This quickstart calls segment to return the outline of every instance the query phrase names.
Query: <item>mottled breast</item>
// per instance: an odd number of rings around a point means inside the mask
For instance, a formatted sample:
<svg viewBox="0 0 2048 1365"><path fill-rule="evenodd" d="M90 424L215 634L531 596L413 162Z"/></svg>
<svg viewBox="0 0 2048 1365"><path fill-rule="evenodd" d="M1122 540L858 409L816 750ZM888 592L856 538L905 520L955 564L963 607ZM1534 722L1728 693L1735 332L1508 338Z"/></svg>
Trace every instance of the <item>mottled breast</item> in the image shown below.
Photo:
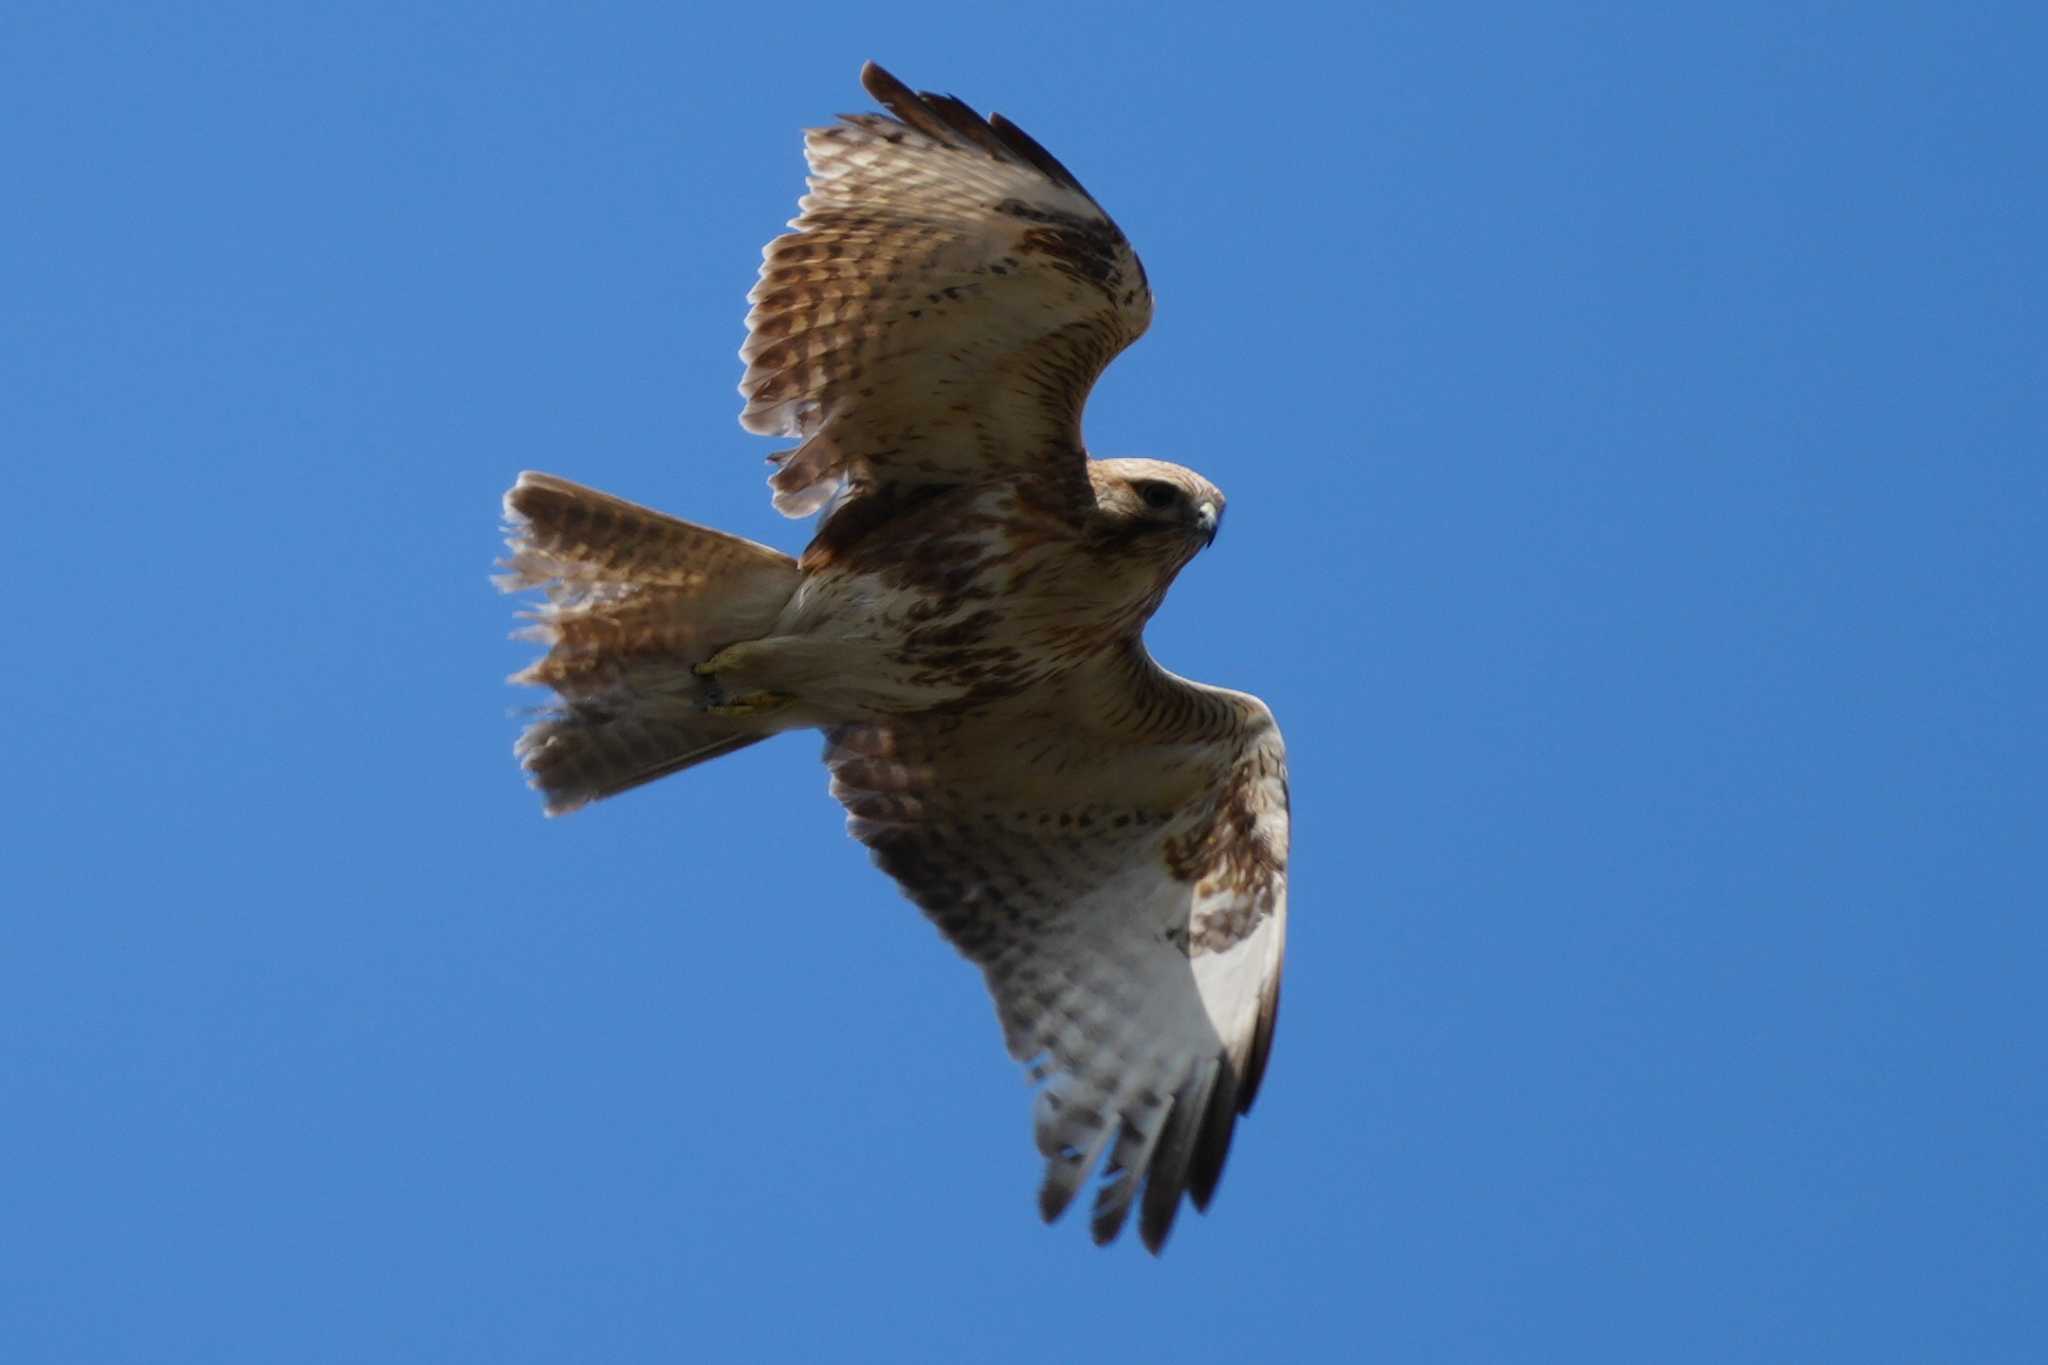
<svg viewBox="0 0 2048 1365"><path fill-rule="evenodd" d="M868 644L898 683L940 702L985 700L1013 694L1067 668L1130 632L1134 619L1071 514L1030 481L969 486L893 487L854 497L828 517L802 559L803 583L783 624L794 633Z"/></svg>

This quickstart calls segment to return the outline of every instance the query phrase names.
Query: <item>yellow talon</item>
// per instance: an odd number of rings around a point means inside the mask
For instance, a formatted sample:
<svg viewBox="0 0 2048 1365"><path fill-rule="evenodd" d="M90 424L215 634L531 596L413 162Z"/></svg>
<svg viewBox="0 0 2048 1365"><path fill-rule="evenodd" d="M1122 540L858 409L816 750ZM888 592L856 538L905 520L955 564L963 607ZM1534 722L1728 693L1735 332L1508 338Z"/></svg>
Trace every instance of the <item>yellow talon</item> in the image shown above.
<svg viewBox="0 0 2048 1365"><path fill-rule="evenodd" d="M736 719L756 716L780 710L790 705L793 699L787 695L768 691L756 691L738 695L723 703L706 707L706 713L717 716Z"/></svg>
<svg viewBox="0 0 2048 1365"><path fill-rule="evenodd" d="M693 671L700 676L712 677L723 671L729 671L744 664L748 653L743 645L734 645L726 647L703 662L693 666Z"/></svg>

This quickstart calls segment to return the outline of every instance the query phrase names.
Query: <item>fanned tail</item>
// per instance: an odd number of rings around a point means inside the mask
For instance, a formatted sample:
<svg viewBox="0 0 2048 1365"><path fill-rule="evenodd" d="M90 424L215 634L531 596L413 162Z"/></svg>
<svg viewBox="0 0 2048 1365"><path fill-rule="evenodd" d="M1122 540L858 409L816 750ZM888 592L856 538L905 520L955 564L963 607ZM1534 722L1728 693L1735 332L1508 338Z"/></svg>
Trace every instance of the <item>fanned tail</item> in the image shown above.
<svg viewBox="0 0 2048 1365"><path fill-rule="evenodd" d="M554 815L750 745L776 732L774 719L707 714L707 683L691 670L724 646L764 635L794 592L800 577L796 560L769 547L689 523L553 476L526 471L504 497L509 557L497 585L507 593L539 588L547 596L523 634L548 644L548 653L510 681L552 688L557 703L521 736L516 752Z"/></svg>

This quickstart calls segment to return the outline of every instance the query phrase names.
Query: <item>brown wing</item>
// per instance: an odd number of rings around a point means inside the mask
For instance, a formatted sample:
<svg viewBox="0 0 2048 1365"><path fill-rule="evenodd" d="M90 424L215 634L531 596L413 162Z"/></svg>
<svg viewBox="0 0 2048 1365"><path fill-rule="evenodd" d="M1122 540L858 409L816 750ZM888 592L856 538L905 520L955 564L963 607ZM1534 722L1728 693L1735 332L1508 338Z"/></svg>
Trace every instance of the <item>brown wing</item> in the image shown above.
<svg viewBox="0 0 2048 1365"><path fill-rule="evenodd" d="M791 232L770 242L750 303L742 424L751 432L802 439L771 479L777 508L796 517L821 507L843 483L951 483L1004 471L1041 471L1087 497L1079 418L1087 394L1108 361L1145 331L1153 306L1142 266L1119 229L1059 161L999 114L987 121L953 97L913 92L872 62L861 73L865 89L894 115L861 114L807 134L808 188Z"/></svg>
<svg viewBox="0 0 2048 1365"><path fill-rule="evenodd" d="M1035 1135L1048 1164L1039 1202L1048 1221L1063 1212L1100 1158L1103 1162L1091 1227L1098 1243L1117 1236L1142 1185L1140 1235L1155 1253L1165 1241L1184 1193L1205 1209L1219 1179L1237 1116L1251 1107L1272 1039L1284 942L1288 821L1284 749L1269 712L1255 699L1174 679L1143 659L1143 670L1100 668L1060 689L1061 697L999 714L844 727L827 735L834 794L848 807L850 830L986 977L1011 1052L1040 1082Z"/></svg>

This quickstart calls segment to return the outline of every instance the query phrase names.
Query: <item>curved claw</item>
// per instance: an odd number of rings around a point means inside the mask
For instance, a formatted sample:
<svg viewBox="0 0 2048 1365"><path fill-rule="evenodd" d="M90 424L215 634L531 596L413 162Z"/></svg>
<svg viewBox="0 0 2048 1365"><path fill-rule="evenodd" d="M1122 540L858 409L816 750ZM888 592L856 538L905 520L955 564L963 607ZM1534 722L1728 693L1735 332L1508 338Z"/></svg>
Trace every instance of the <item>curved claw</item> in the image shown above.
<svg viewBox="0 0 2048 1365"><path fill-rule="evenodd" d="M785 709L793 703L793 698L785 694L762 690L739 694L704 708L707 714L728 718L743 718L756 717Z"/></svg>
<svg viewBox="0 0 2048 1365"><path fill-rule="evenodd" d="M745 643L727 646L703 662L693 666L693 671L700 676L713 677L721 673L735 671L746 663L753 653Z"/></svg>

